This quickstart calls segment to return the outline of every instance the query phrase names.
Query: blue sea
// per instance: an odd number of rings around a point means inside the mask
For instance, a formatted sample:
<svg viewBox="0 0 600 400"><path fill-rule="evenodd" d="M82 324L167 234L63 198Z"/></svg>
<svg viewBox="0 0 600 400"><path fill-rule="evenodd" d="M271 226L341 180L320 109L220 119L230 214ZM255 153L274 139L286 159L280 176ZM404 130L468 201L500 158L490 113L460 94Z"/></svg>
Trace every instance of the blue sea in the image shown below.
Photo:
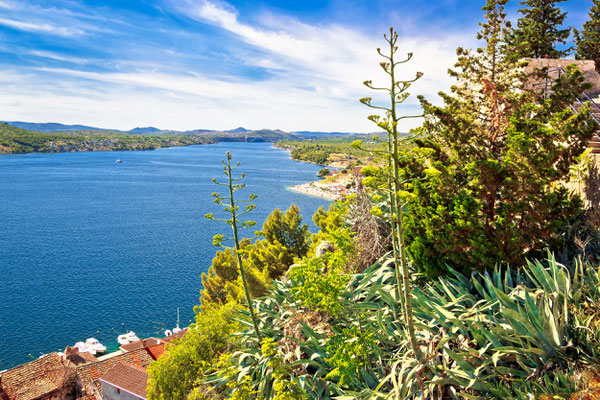
<svg viewBox="0 0 600 400"><path fill-rule="evenodd" d="M132 329L141 337L153 336L175 327L179 307L181 325L188 325L194 318L193 307L198 304L202 273L207 271L216 250L212 245L212 236L218 233L229 233L227 225L204 219L205 214L220 211L210 194L220 189L211 181L213 177L224 179L221 161L228 150L241 165L237 171L247 173L246 188L239 194L257 193L256 208L250 216L260 226L274 208L286 209L294 202L300 207L305 222L310 223L312 214L321 206L329 206L326 200L289 191L289 186L314 180L319 166L291 160L288 151L274 149L270 143L221 143L213 145L193 146L134 152L100 152L14 155L0 156L0 371L91 337L97 338L112 350L117 350L116 336Z"/></svg>

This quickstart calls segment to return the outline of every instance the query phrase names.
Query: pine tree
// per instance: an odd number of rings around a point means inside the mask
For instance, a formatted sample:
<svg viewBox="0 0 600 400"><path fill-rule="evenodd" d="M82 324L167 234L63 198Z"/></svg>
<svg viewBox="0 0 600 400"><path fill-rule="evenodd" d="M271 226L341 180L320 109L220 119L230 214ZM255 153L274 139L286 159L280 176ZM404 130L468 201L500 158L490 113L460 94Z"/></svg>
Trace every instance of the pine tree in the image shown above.
<svg viewBox="0 0 600 400"><path fill-rule="evenodd" d="M596 65L596 70L600 73L600 0L592 0L593 4L589 12L589 20L584 23L582 31L575 31L576 55L575 54L576 59L587 60L594 60Z"/></svg>
<svg viewBox="0 0 600 400"><path fill-rule="evenodd" d="M555 243L557 229L576 213L580 204L578 198L572 198L559 183L567 180L570 166L586 147L594 126L587 113L573 114L569 107L581 90L584 83L580 72L572 68L552 88L553 93L545 102L526 89L527 78L517 61L503 55L507 26L503 6L507 0L487 0L480 38L486 45L475 52L458 49L459 59L452 74L457 80L450 94L441 93L445 106L435 106L422 98L426 120L419 132L424 136L415 140L416 147L401 160L405 180L411 182L411 198L406 216L406 231L409 250L417 265L430 275L442 274L448 265L464 272L492 267L499 262L517 266L523 262L525 254L531 254Z"/></svg>
<svg viewBox="0 0 600 400"><path fill-rule="evenodd" d="M565 20L567 13L562 11L556 4L567 0L524 0L519 3L527 7L519 10L523 16L517 21L517 28L515 28L507 39L511 46L511 55L517 58L565 58L569 53L571 49L563 50L558 50L557 46L566 44L570 34L570 28L561 28Z"/></svg>

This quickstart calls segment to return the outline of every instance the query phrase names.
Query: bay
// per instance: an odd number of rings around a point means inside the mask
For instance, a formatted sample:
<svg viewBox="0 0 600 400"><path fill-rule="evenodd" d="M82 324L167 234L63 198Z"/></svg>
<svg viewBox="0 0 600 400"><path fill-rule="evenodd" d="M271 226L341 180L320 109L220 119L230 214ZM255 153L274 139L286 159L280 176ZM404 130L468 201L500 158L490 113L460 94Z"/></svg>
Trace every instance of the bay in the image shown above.
<svg viewBox="0 0 600 400"><path fill-rule="evenodd" d="M212 245L212 236L218 233L228 233L226 225L204 219L205 213L220 212L210 193L220 190L210 179L224 179L221 161L228 150L241 165L238 171L248 174L242 194L257 193L256 209L251 216L260 226L274 208L286 209L294 202L300 207L305 222L310 223L312 215L321 205L327 207L329 201L289 191L288 186L313 180L320 166L291 160L287 151L274 149L270 143L221 143L212 145L171 148L151 151L7 155L0 158L0 371L94 336L113 350L117 350L116 336L131 329L141 337L155 336L175 326L179 307L182 327L194 319L193 307L198 304L202 273L207 271L216 250Z"/></svg>

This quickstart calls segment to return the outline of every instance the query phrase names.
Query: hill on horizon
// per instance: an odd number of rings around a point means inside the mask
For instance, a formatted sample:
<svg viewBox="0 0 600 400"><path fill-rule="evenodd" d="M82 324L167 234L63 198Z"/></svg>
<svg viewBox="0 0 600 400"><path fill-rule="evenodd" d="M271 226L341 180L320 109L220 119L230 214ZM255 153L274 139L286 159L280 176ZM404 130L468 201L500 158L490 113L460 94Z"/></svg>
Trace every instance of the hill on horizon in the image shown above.
<svg viewBox="0 0 600 400"><path fill-rule="evenodd" d="M70 125L52 122L44 123L36 123L20 121L0 121L8 125L33 132L44 133L52 133L82 131L117 132L135 134L152 134L185 135L211 135L226 140L230 137L238 137L242 135L256 136L257 134L265 136L272 140L277 138L286 139L294 138L303 139L313 139L346 136L351 136L364 135L364 133L350 132L303 131L292 131L288 132L278 129L247 129L243 127L227 130L201 129L196 129L184 131L180 131L167 129L160 129L152 126L144 127L137 127L127 131L122 130L101 128L78 124Z"/></svg>

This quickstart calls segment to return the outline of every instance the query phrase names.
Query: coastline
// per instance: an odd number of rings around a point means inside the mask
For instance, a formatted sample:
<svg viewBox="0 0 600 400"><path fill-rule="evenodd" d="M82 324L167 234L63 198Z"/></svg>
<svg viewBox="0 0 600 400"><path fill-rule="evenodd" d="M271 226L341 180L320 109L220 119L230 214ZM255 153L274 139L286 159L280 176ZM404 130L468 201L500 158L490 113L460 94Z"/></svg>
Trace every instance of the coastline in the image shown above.
<svg viewBox="0 0 600 400"><path fill-rule="evenodd" d="M306 183L297 185L289 186L288 189L292 191L307 195L323 198L330 201L334 201L340 199L341 195L328 192L324 188L319 185L317 185L313 182Z"/></svg>

